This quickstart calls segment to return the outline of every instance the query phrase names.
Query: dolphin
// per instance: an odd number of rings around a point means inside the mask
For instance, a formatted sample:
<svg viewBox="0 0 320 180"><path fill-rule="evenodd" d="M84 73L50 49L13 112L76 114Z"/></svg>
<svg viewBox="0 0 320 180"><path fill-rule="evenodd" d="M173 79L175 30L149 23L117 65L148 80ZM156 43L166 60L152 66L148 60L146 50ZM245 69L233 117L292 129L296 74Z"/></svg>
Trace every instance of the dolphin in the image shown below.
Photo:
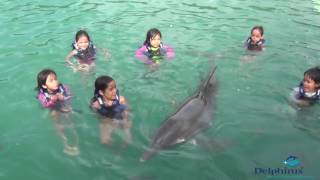
<svg viewBox="0 0 320 180"><path fill-rule="evenodd" d="M190 97L168 118L164 121L160 127L156 132L149 147L144 153L140 159L141 162L145 161L152 157L158 150L170 147L187 141L201 131L207 128L212 124L213 106L213 99L217 88L217 83L214 75L216 70L216 66L214 66L209 73L207 78L200 86L198 90L194 95Z"/></svg>

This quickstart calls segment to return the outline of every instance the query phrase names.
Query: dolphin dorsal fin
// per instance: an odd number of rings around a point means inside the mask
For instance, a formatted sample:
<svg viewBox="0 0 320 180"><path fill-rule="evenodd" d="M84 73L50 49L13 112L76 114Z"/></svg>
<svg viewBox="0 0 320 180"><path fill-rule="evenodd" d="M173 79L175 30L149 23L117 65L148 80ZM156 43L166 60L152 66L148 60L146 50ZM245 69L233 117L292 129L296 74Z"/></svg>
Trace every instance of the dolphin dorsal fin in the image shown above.
<svg viewBox="0 0 320 180"><path fill-rule="evenodd" d="M210 83L214 76L214 74L217 68L217 66L214 66L211 70L208 76L208 77L204 82L201 87L198 95L201 97L206 90L207 88L210 84Z"/></svg>

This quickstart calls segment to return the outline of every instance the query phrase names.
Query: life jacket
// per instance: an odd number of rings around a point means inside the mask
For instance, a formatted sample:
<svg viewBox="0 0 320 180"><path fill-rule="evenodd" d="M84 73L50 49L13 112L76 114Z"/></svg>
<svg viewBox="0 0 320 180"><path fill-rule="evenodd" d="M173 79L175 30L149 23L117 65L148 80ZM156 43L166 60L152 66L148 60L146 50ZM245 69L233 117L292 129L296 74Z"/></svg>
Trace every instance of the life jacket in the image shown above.
<svg viewBox="0 0 320 180"><path fill-rule="evenodd" d="M67 93L63 85L61 84L59 84L58 89L54 92L49 94L47 90L46 89L42 89L42 87L39 91L39 93L43 93L46 98L47 101L49 101L51 97L52 96L58 93L64 94L62 95L65 97L67 97Z"/></svg>
<svg viewBox="0 0 320 180"><path fill-rule="evenodd" d="M265 41L264 39L261 39L255 43L254 44L251 37L249 37L246 42L247 49L250 50L262 50L262 46L264 45Z"/></svg>
<svg viewBox="0 0 320 180"><path fill-rule="evenodd" d="M146 45L147 50L146 51L144 54L150 59L156 62L157 61L161 60L163 57L164 56L166 55L167 51L164 47L162 43L160 43L160 47L155 50L149 45Z"/></svg>
<svg viewBox="0 0 320 180"><path fill-rule="evenodd" d="M73 42L72 44L72 48L76 50L78 52L73 56L83 61L91 61L95 59L96 53L96 49L92 42L89 42L89 45L87 49L83 50L79 48L76 42Z"/></svg>
<svg viewBox="0 0 320 180"><path fill-rule="evenodd" d="M311 100L319 100L320 98L320 90L318 90L315 92L305 92L303 86L303 82L301 82L299 86L298 98L301 99L301 98L305 98Z"/></svg>
<svg viewBox="0 0 320 180"><path fill-rule="evenodd" d="M117 91L116 98L112 101L112 105L110 106L108 106L104 103L103 98L100 94L96 94L93 99L93 103L94 101L98 101L98 102L101 108L99 109L98 110L99 114L100 114L106 117L114 119L121 120L123 119L123 117L122 115L124 111L127 107L124 105L120 104L120 97L118 89Z"/></svg>

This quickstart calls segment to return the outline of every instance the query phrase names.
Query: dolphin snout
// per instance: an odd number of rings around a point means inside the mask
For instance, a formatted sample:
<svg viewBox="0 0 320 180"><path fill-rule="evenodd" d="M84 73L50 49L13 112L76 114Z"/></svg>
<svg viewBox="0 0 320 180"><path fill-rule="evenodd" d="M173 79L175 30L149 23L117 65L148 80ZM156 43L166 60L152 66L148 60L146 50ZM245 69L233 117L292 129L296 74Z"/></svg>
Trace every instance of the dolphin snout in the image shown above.
<svg viewBox="0 0 320 180"><path fill-rule="evenodd" d="M155 153L156 151L156 149L152 148L153 149L148 149L142 156L139 160L140 162L144 162L151 158Z"/></svg>

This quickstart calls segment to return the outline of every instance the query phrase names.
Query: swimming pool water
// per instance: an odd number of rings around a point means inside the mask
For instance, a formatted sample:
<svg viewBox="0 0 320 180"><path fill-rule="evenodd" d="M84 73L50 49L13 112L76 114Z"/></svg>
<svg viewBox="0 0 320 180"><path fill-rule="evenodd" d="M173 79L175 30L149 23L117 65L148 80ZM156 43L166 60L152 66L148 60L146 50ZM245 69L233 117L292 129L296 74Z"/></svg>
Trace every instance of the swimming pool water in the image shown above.
<svg viewBox="0 0 320 180"><path fill-rule="evenodd" d="M0 149L0 179L18 180L24 178L36 180L76 179L80 180L121 179L139 180L154 179L211 179L228 180L273 179L263 174L255 174L255 168L285 168L283 161L290 155L296 155L301 162L299 168L303 167L303 178L319 179L320 130L319 104L307 109L299 110L290 105L289 100L291 88L298 85L305 70L319 64L319 40L320 16L318 1L261 1L237 0L163 1L99 1L95 0L63 1L58 0L46 1L29 0L25 1L14 1L2 0L0 21L1 27L0 34L0 90L1 94ZM144 163L139 162L140 157L149 144L153 133L160 125L188 96L192 95L213 64L218 65L217 76L219 87L212 127L197 136L205 139L204 143L197 145L186 143L171 149L160 151L154 158ZM54 69L57 73L60 81L69 85L74 95L72 104L74 109L82 111L73 113L72 117L80 139L80 155L76 157L67 156L62 151L62 144L55 132L49 112L41 108L35 97L36 76L39 71L47 67ZM116 80L120 93L126 97L131 107L133 143L126 148L122 148L122 134L119 130L113 135L114 143L111 148L105 148L99 143L98 117L87 107L93 92L94 79L100 75L110 75ZM71 49L71 44L78 29L86 29L97 47L106 48L111 52L112 58L108 60L99 55L96 61L97 67L95 73L87 75L75 73L64 65L64 58ZM163 41L175 48L176 56L173 61L161 64L160 68L154 71L135 59L134 52L143 43L147 30L153 27L159 28L163 36ZM266 50L247 61L243 60L247 55L242 45L253 25L261 25L265 28Z"/></svg>

